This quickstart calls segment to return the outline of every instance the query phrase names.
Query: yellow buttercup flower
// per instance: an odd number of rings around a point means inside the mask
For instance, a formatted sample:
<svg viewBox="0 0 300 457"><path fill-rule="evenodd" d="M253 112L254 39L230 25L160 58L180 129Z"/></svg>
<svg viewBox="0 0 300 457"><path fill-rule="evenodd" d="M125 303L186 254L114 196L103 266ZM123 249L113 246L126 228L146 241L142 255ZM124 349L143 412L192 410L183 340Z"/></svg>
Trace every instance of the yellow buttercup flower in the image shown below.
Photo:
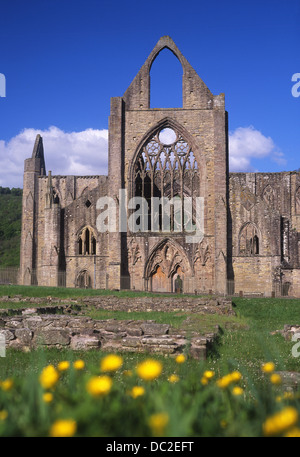
<svg viewBox="0 0 300 457"><path fill-rule="evenodd" d="M204 376L203 375L200 381L202 385L207 385L209 382L208 378L207 378Z"/></svg>
<svg viewBox="0 0 300 457"><path fill-rule="evenodd" d="M39 378L40 383L44 389L50 389L54 387L57 382L59 378L59 374L58 372L53 365L48 365L43 369L41 374Z"/></svg>
<svg viewBox="0 0 300 457"><path fill-rule="evenodd" d="M203 374L203 378L204 377L208 379L211 379L215 375L214 371L210 370L206 370Z"/></svg>
<svg viewBox="0 0 300 457"><path fill-rule="evenodd" d="M223 389L227 388L231 383L239 381L242 377L241 373L237 371L233 371L233 372L226 375L221 378L216 382L218 386L219 387Z"/></svg>
<svg viewBox="0 0 300 457"><path fill-rule="evenodd" d="M295 396L293 392L286 391L285 393L284 391L283 398L283 399L287 400L291 400L295 399Z"/></svg>
<svg viewBox="0 0 300 457"><path fill-rule="evenodd" d="M161 413L153 414L149 419L148 423L151 429L153 437L154 436L162 436L164 433L165 429L168 424L169 420L169 418L168 414L163 412L164 413Z"/></svg>
<svg viewBox="0 0 300 457"><path fill-rule="evenodd" d="M168 378L168 381L172 383L174 383L178 382L180 378L179 377L179 376L175 374L171 374Z"/></svg>
<svg viewBox="0 0 300 457"><path fill-rule="evenodd" d="M63 361L59 362L59 363L57 367L58 370L62 372L68 370L70 366L70 363L67 361Z"/></svg>
<svg viewBox="0 0 300 457"><path fill-rule="evenodd" d="M118 370L123 364L123 360L121 356L113 354L109 354L101 360L101 364L100 365L101 371L108 372L113 372Z"/></svg>
<svg viewBox="0 0 300 457"><path fill-rule="evenodd" d="M88 382L86 387L88 392L93 396L96 397L100 397L106 395L110 392L113 382L111 378L109 376L105 375L103 376L95 376L91 378Z"/></svg>
<svg viewBox="0 0 300 457"><path fill-rule="evenodd" d="M272 362L268 362L264 364L263 364L261 368L262 371L266 373L270 373L274 371L275 367L275 364Z"/></svg>
<svg viewBox="0 0 300 457"><path fill-rule="evenodd" d="M13 388L13 384L14 384L12 379L9 378L7 379L3 381L2 380L1 387L3 391L7 391L11 390L12 386Z"/></svg>
<svg viewBox="0 0 300 457"><path fill-rule="evenodd" d="M79 359L80 360L76 360L73 364L74 369L79 371L80 370L84 369L85 365L85 362L83 360Z"/></svg>
<svg viewBox="0 0 300 457"><path fill-rule="evenodd" d="M232 394L236 396L239 396L243 394L243 392L244 392L242 388L238 386L235 386L232 390Z"/></svg>
<svg viewBox="0 0 300 457"><path fill-rule="evenodd" d="M43 400L45 403L49 403L52 402L53 398L53 394L49 392L47 392L43 394Z"/></svg>
<svg viewBox="0 0 300 457"><path fill-rule="evenodd" d="M223 389L227 388L230 384L231 384L232 380L231 376L229 374L227 375L226 375L216 381L218 387L222 388Z"/></svg>
<svg viewBox="0 0 300 457"><path fill-rule="evenodd" d="M136 397L143 396L145 394L145 390L144 387L140 386L135 386L131 389L130 394L133 398L138 398Z"/></svg>
<svg viewBox="0 0 300 457"><path fill-rule="evenodd" d="M177 355L175 359L176 363L181 364L185 362L186 360L186 356L185 358L184 354L181 354Z"/></svg>
<svg viewBox="0 0 300 457"><path fill-rule="evenodd" d="M162 371L162 363L156 360L152 359L147 359L136 366L138 367L136 368L138 376L142 379L146 381L151 381L159 377Z"/></svg>
<svg viewBox="0 0 300 457"><path fill-rule="evenodd" d="M77 427L76 421L75 421L71 419L67 419L65 420L57 420L52 426L49 433L51 437L72 437L76 433Z"/></svg>
<svg viewBox="0 0 300 457"><path fill-rule="evenodd" d="M0 410L0 421L4 421L8 416L8 412L5 410Z"/></svg>
<svg viewBox="0 0 300 457"><path fill-rule="evenodd" d="M239 381L242 377L241 373L238 371L233 371L230 375L232 381L234 382Z"/></svg>
<svg viewBox="0 0 300 457"><path fill-rule="evenodd" d="M300 428L298 427L294 427L288 431L284 436L287 437L300 437Z"/></svg>
<svg viewBox="0 0 300 457"><path fill-rule="evenodd" d="M273 415L266 420L263 425L263 432L265 436L272 436L281 434L297 424L299 417L298 411L293 407L288 406L281 411Z"/></svg>
<svg viewBox="0 0 300 457"><path fill-rule="evenodd" d="M272 373L270 377L270 380L272 384L276 385L280 385L282 382L281 376L280 375L276 373Z"/></svg>

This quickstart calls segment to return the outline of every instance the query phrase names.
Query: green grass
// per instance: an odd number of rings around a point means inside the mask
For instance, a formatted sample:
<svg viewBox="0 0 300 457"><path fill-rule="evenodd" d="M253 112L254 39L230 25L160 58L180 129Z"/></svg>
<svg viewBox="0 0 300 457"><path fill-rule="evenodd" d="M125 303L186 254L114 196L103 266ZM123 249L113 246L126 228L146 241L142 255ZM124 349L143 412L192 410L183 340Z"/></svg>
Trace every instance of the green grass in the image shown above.
<svg viewBox="0 0 300 457"><path fill-rule="evenodd" d="M90 289L68 288L36 286L10 285L0 285L0 296L8 296L13 297L18 295L25 297L36 297L45 298L50 296L61 299L76 298L80 299L85 297L106 296L112 295L120 297L127 297L131 298L142 297L160 297L162 296L176 298L182 298L183 294L172 294L154 293L142 291L118 290L100 289ZM202 298L199 294L196 298ZM194 295L183 295L186 296L194 296Z"/></svg>
<svg viewBox="0 0 300 457"><path fill-rule="evenodd" d="M295 343L286 341L281 334L271 335L271 331L282 330L285 324L291 324L300 325L300 300L259 298L236 298L234 300L237 317L241 317L248 328L232 329L225 329L216 352L211 359L212 366L216 367L221 372L229 367L243 370L254 379L259 380L262 376L260 371L260 367L263 362L270 360L274 362L278 370L299 371L299 359L292 356L292 347Z"/></svg>
<svg viewBox="0 0 300 457"><path fill-rule="evenodd" d="M164 436L213 436L262 436L262 425L266 418L288 405L293 405L300 412L298 399L275 401L278 394L282 396L282 388L273 386L266 375L261 372L261 363L273 360L277 370L299 370L299 360L292 357L291 350L293 343L285 341L281 335L271 335L270 333L283 328L284 324L300 324L300 301L287 299L237 298L235 302L236 316L149 312L143 313L97 310L89 309L94 318L139 319L153 319L157 322L170 323L176 328L208 329L217 324L222 327L222 337L206 361L188 360L179 366L172 357L151 355L163 363L163 374L150 385L138 379L135 373L132 378L125 378L121 372L115 373L113 391L105 398L95 399L90 397L86 390L86 384L92 375L99 375L99 363L104 354L100 350L80 351L49 349L40 349L27 353L7 349L6 358L0 358L0 379L13 378L16 384L10 392L0 394L3 410L8 410L8 418L0 426L0 436L47 436L51 425L57 418L74 418L77 423L79 436L135 436L152 436L147 424L150 414L167 411L170 420ZM72 360L83 358L86 364L85 372L64 374L54 390L53 405L45 405L41 399L43 393L38 380L42 368L50 363L56 366L60 360ZM238 385L245 389L243 397L235 398L231 392L231 387L223 391L212 382L207 386L201 385L200 380L205 369L212 369L216 372L215 379L237 369L244 375ZM123 369L135 371L136 364L146 358L145 354L125 353L123 357ZM146 395L140 399L132 400L127 391L137 384L146 386ZM177 372L181 381L172 386L168 381L168 375Z"/></svg>

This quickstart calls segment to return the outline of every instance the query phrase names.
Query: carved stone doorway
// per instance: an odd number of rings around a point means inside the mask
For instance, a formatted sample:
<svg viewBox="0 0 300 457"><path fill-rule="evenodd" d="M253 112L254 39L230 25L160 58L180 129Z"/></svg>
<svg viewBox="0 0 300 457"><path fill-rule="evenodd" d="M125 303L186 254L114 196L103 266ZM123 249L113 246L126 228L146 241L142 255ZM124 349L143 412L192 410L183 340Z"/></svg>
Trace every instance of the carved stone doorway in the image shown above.
<svg viewBox="0 0 300 457"><path fill-rule="evenodd" d="M160 266L158 266L151 276L151 290L157 292L170 292L170 281L165 274Z"/></svg>
<svg viewBox="0 0 300 457"><path fill-rule="evenodd" d="M80 272L77 278L76 286L79 288L83 288L88 289L86 288L91 288L91 284L92 284L90 275L89 274L86 270Z"/></svg>

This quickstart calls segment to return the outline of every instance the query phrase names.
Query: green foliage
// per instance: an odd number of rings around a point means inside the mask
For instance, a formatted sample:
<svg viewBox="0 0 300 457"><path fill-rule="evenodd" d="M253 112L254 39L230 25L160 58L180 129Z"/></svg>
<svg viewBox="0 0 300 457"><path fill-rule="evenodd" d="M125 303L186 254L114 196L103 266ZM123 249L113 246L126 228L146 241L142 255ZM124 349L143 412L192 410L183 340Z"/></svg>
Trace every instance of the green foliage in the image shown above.
<svg viewBox="0 0 300 457"><path fill-rule="evenodd" d="M0 263L0 267L4 267L19 266L20 252L21 220L22 214L22 189L12 189L0 187Z"/></svg>
<svg viewBox="0 0 300 457"><path fill-rule="evenodd" d="M0 436L48 436L52 425L58 419L73 419L76 423L76 436L139 437L145 436L192 437L200 436L217 437L228 437L263 436L263 425L268 419L281 410L283 418L273 421L276 427L284 425L289 418L287 407L292 407L296 417L292 426L274 432L275 435L283 436L294 428L292 433L299 434L300 392L287 393L284 385L273 384L269 373L262 372L261 366L265 362L274 361L276 370L299 371L299 361L291 355L292 342L287 342L281 335L272 333L283 328L284 324L300 324L299 309L299 300L281 299L256 299L236 298L235 303L236 317L218 316L223 333L218 344L210 354L207 360L200 362L189 358L182 364L177 364L173 357L153 356L163 364L162 375L150 383L138 378L135 368L138 363L149 356L142 354L123 354L123 368L111 375L113 380L112 390L102 397L96 398L87 391L87 384L91 377L100 375L100 360L106 355L98 350L82 352L52 349L38 350L27 353L8 349L5 358L0 358ZM52 390L53 402L45 403L43 399L44 390L39 383L39 376L43 367L52 363L56 368L61 360L70 361L70 368L61 374L58 382ZM156 321L172 320L175 325L184 326L179 313L156 313L145 313ZM160 432L150 427L149 420L152 414L165 413L169 419ZM230 382L226 387L221 388L217 380L237 370L242 378ZM129 394L135 385L143 386L146 392L142 397L134 398ZM74 371L72 363L77 359L83 359L86 363L83 371ZM8 378L13 379L13 386L7 391L3 390L3 381ZM203 383L204 370L213 370L214 377ZM94 317L111 318L113 312L107 313L99 309ZM179 381L173 384L168 379L171 374L179 375ZM195 320L209 317L213 321L216 316L206 316L194 315ZM130 319L143 318L140 314L131 312ZM126 318L125 313L115 314L119 318ZM131 371L131 376L124 376L124 370ZM234 394L233 387L239 387L238 395Z"/></svg>
<svg viewBox="0 0 300 457"><path fill-rule="evenodd" d="M285 411L286 406L292 406L297 416L292 425L299 425L299 415L300 407L297 394L285 398L282 388L272 385L269 376L265 374L260 386L255 388L251 378L233 379L231 372L223 372L230 375L229 385L221 388L218 383L220 378L215 375L205 383L202 381L205 374L205 364L192 360L179 364L172 358L155 357L163 366L162 375L152 381L145 381L138 376L135 368L140 361L145 360L146 356L129 354L123 356L123 366L118 371L108 374L113 381L111 390L100 396L95 396L86 388L91 377L105 374L100 369L100 361L105 355L95 351L91 353L65 353L53 350L34 354L25 354L27 370L21 377L14 377L12 386L5 390L5 379L0 388L0 436L35 436L49 436L52 425L59 419L76 421L76 436L97 437L150 437L154 436L179 437L228 437L263 436L263 425L267 418L279 411ZM50 363L57 369L61 360L68 360L71 366L65 371L61 372L57 384L47 389L41 386L39 379L43 368ZM146 390L142 396L135 398L131 395L133 386L142 386ZM158 420L157 427L151 426L150 418L157 414L163 414L168 419L164 421ZM80 357L85 361L85 369L78 371L74 369L73 362ZM52 401L45 403L43 396L46 391L53 395ZM175 374L179 377L176 383L169 382L170 374ZM279 433L283 435L292 427L286 428ZM235 394L234 387L239 387L238 394Z"/></svg>

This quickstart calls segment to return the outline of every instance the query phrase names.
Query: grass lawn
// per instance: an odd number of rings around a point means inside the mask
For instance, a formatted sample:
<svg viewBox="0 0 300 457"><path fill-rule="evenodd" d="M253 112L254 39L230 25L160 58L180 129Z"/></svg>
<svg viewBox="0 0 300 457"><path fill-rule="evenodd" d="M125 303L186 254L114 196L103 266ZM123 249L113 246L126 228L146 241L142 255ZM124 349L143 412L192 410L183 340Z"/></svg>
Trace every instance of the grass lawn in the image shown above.
<svg viewBox="0 0 300 457"><path fill-rule="evenodd" d="M94 350L83 352L53 349L40 349L27 353L7 349L6 357L0 358L0 436L48 436L58 419L72 420L77 426L71 433L80 436L190 436L262 436L265 422L279 412L284 416L278 430L271 430L271 434L281 436L287 431L300 435L300 405L298 398L277 401L280 387L271 384L270 379L261 369L262 363L270 361L275 363L276 370L299 371L299 359L292 357L292 342L286 342L280 334L272 335L270 333L283 328L284 324L300 324L299 300L250 298L234 298L236 316L204 315L188 313L138 312L129 313L88 308L91 317L98 319L114 318L119 319L152 319L157 322L168 323L177 328L211 331L217 323L222 331L218 343L204 362L188 358L183 364L177 364L173 357L152 355L163 367L162 373L150 382L138 377L134 368L150 355L128 353L122 355L123 362L122 369L112 374L113 386L108 388L103 398L88 387L90 379L99 380L100 362L106 355L100 351ZM44 391L39 380L42 369L50 364L57 368L60 361L70 361L70 368L76 359L83 359L86 365L82 373L76 373L73 368L61 373L58 382L46 393L53 396L48 406L44 399ZM240 373L242 378L223 389L213 381L201 382L206 370L213 370L215 381L232 372ZM55 289L55 296L72 297L95 295L98 291ZM29 296L29 290L35 296L45 297L51 294L48 288L19 288L14 288L16 295ZM158 429L149 424L150 419L158 415L162 427ZM13 379L13 387L9 387L1 390L1 381L8 378ZM132 397L132 389L137 387L144 389L141 398ZM178 381L174 384L169 381L169 375L178 376ZM280 427L293 417L289 427ZM132 373L130 377L124 377L124 370ZM13 295L1 289L0 295Z"/></svg>
<svg viewBox="0 0 300 457"><path fill-rule="evenodd" d="M284 324L300 324L300 300L261 298L233 298L236 316L209 314L205 315L179 312L139 312L111 311L99 309L88 308L87 315L94 319L113 319L124 320L128 319L153 320L159 323L167 323L176 329L182 329L206 333L214 331L216 325L221 326L221 336L205 364L209 368L215 369L220 375L231 367L242 369L256 379L259 372L261 363L267 360L272 360L280 370L290 370L299 371L299 360L292 356L291 348L294 343L285 341L281 335L270 335L273 331L283 329ZM51 294L57 297L79 298L84 296L108 293L108 291L101 291L73 289L17 286L0 286L0 295L15 295L47 297ZM20 367L16 372L22 373L22 362L24 359L24 366L29 365L33 368L36 360L40 360L41 354L38 350L30 355L8 350L6 358L0 359L0 377L12 375L16 367ZM72 356L72 351L45 350L45 356L56 360ZM90 351L84 354L85 358L96 360L99 355L98 351ZM33 306L21 301L12 306L16 307ZM140 293L113 292L122 296L128 293L130 297ZM7 307L13 304L2 303L0 307ZM135 354L128 357L135 358Z"/></svg>

